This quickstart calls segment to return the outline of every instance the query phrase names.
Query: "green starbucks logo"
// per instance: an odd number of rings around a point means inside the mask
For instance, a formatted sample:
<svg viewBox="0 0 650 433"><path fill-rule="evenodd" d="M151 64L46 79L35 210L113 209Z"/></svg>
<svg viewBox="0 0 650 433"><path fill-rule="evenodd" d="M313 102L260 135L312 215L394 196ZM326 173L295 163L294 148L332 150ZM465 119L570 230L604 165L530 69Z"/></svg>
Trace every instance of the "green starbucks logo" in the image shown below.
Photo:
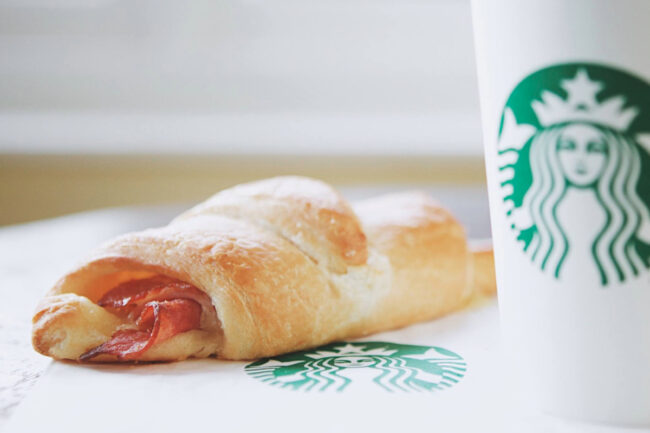
<svg viewBox="0 0 650 433"><path fill-rule="evenodd" d="M330 344L311 351L303 351L258 361L246 366L246 372L255 378L274 386L296 390L317 391L342 391L353 384L368 380L387 391L435 391L451 387L463 377L466 370L466 365L462 357L451 351L438 347L419 346L380 342L361 342L349 343L344 342Z"/></svg>
<svg viewBox="0 0 650 433"><path fill-rule="evenodd" d="M642 79L620 70L601 65L572 63L552 66L533 73L518 84L509 97L502 114L498 137L498 162L501 189L510 225L523 249L533 263L556 278L571 281L595 281L604 286L614 282L622 282L648 272L650 261L650 85Z"/></svg>

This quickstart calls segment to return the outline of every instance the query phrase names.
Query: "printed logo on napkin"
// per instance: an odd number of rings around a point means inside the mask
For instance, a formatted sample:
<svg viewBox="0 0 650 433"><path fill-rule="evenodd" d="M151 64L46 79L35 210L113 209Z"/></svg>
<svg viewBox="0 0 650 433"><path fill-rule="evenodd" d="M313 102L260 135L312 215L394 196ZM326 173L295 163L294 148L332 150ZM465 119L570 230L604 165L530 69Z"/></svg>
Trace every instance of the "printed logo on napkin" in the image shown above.
<svg viewBox="0 0 650 433"><path fill-rule="evenodd" d="M571 63L552 66L533 73L520 82L512 92L503 111L498 134L497 158L500 185L509 223L524 252L538 268L559 280L590 282L603 286L626 281L646 273L650 265L650 86L642 79L620 70L596 64Z"/></svg>
<svg viewBox="0 0 650 433"><path fill-rule="evenodd" d="M381 342L340 342L331 344L309 351L297 352L255 362L245 367L247 373L255 378L274 386L296 390L315 391L342 391L359 383L366 382L390 392L427 391L436 391L451 387L465 375L466 365L461 355L439 347L420 346Z"/></svg>

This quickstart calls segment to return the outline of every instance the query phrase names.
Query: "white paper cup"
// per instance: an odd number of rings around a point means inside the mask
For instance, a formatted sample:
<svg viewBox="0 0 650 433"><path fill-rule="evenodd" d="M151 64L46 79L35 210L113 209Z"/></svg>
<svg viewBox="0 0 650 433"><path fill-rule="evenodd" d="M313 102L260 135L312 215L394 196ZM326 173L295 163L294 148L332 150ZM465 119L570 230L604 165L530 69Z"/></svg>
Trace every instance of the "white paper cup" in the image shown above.
<svg viewBox="0 0 650 433"><path fill-rule="evenodd" d="M650 0L472 0L486 162L502 326L507 353L529 392L526 397L537 401L546 412L580 419L650 426Z"/></svg>

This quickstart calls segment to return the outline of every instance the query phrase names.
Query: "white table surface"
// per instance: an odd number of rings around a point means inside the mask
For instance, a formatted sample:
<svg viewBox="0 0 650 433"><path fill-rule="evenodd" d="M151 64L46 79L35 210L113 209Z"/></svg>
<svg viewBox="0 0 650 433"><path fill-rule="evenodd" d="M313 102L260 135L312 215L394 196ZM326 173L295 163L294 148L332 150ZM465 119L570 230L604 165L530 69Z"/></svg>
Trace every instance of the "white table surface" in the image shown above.
<svg viewBox="0 0 650 433"><path fill-rule="evenodd" d="M0 431L6 425L16 406L23 400L51 360L34 353L30 343L30 321L33 310L39 299L64 272L69 269L91 249L103 241L122 233L165 224L189 205L166 206L107 209L77 214L26 224L0 228ZM489 221L486 193L481 187L433 187L424 189L429 191L451 210L466 226L470 237L477 238L489 237ZM352 200L375 195L389 191L408 189L407 187L374 187L343 188L344 194Z"/></svg>

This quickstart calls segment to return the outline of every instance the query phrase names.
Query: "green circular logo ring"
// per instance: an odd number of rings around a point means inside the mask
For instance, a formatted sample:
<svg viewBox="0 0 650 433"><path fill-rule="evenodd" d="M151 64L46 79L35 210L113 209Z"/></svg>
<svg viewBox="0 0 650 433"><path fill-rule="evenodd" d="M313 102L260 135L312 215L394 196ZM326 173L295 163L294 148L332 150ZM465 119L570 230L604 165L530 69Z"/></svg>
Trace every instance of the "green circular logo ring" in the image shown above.
<svg viewBox="0 0 650 433"><path fill-rule="evenodd" d="M421 346L381 342L337 342L313 350L297 352L254 362L245 367L246 372L251 376L273 386L295 390L312 391L343 391L356 382L369 380L377 386L389 392L425 391L430 392L446 389L454 385L465 375L466 363L460 355L439 347Z"/></svg>
<svg viewBox="0 0 650 433"><path fill-rule="evenodd" d="M568 63L551 66L537 71L523 79L510 94L502 113L498 134L497 161L499 172L498 180L506 210L508 222L524 252L537 267L559 281L572 276L588 282L591 275L602 286L639 277L650 269L650 85L643 79L616 68L590 63Z"/></svg>

